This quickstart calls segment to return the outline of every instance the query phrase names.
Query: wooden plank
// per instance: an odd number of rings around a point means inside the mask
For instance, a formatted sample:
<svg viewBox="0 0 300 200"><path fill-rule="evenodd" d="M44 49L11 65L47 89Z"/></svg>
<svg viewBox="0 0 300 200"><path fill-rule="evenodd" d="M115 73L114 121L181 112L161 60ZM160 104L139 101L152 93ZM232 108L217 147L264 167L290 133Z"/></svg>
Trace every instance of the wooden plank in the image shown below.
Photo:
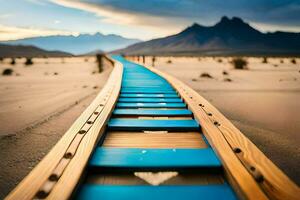
<svg viewBox="0 0 300 200"><path fill-rule="evenodd" d="M111 113L119 93L121 84L121 80L123 68L121 64L118 61L110 76L105 86L95 99L73 124L69 129L52 149L34 169L30 172L6 198L7 199L12 199L16 200L23 199L33 199L40 189L46 184L49 189L50 187L50 195L46 198L53 199L67 199L69 198L81 175L91 153L100 135L104 132L104 128L107 118ZM81 129L90 119L97 120L82 139L77 148L75 155L71 157L66 168L63 170L58 170L62 165L59 164L64 157L67 150L72 143L77 134L81 131ZM59 171L64 171L58 181L49 182L51 175L57 172L55 169ZM101 113L94 114L94 111L98 109L100 104L104 107ZM94 119L93 115L98 115L98 117Z"/></svg>
<svg viewBox="0 0 300 200"><path fill-rule="evenodd" d="M235 195L228 184L206 185L193 185L189 186L185 185L180 185L156 186L156 187L145 185L137 186L133 187L129 185L100 185L86 184L88 185L83 185L77 197L78 200L98 200L101 193L101 200L120 200L118 199L126 200L138 199L149 200L164 200L168 199L177 200L186 200L187 198L191 200L197 200L201 199L214 200L218 199L235 200L236 196Z"/></svg>
<svg viewBox="0 0 300 200"><path fill-rule="evenodd" d="M113 170L114 168L119 170L122 169L142 170L153 169L166 169L170 170L177 169L186 169L205 168L220 169L222 166L220 162L215 154L211 148L193 149L173 149L175 148L167 149L157 149L153 148L149 149L137 148L119 148L97 147L94 152L94 153L89 162L89 167L110 169Z"/></svg>
<svg viewBox="0 0 300 200"><path fill-rule="evenodd" d="M128 94L124 93L123 95L121 92L120 97L129 98L142 98L140 97L148 98L146 97L153 98L175 98L179 96L176 94L161 94L163 93L157 94L140 94L142 93L134 94Z"/></svg>
<svg viewBox="0 0 300 200"><path fill-rule="evenodd" d="M192 112L186 109L182 109L178 110L174 109L167 109L163 110L159 109L115 109L113 112L114 115L118 115L119 116L123 115L144 116L191 116L192 114Z"/></svg>
<svg viewBox="0 0 300 200"><path fill-rule="evenodd" d="M178 103L182 102L182 99L178 98L120 98L119 97L118 102L122 102L129 103L127 102L136 103L162 103L160 102L167 103Z"/></svg>
<svg viewBox="0 0 300 200"><path fill-rule="evenodd" d="M207 145L203 139L201 133L197 132L187 132L181 133L183 132L159 133L127 132L108 132L105 138L104 142L102 146L107 147L131 148L207 148Z"/></svg>
<svg viewBox="0 0 300 200"><path fill-rule="evenodd" d="M139 93L144 94L176 94L176 92L171 90L152 90L138 89L140 90L136 89L137 90L131 89L124 89L120 92L122 92L122 94L135 94Z"/></svg>
<svg viewBox="0 0 300 200"><path fill-rule="evenodd" d="M193 112L196 119L201 123L203 132L211 145L219 156L225 168L228 177L231 181L232 184L242 196L242 197L250 199L266 199L268 197L272 199L298 199L300 192L299 187L294 183L276 166L246 137L235 126L204 98L195 91L177 79L152 67L146 67L150 70L164 77L177 91L183 98L188 105L189 109ZM262 175L263 180L257 182L248 169L250 165L253 167ZM242 157L235 155L236 149L240 149L243 153ZM248 167L243 165L247 163Z"/></svg>
<svg viewBox="0 0 300 200"><path fill-rule="evenodd" d="M192 117L188 117L172 116L168 117L170 116L138 116L138 119L144 119L157 120L161 119L162 120L193 120L193 118Z"/></svg>
<svg viewBox="0 0 300 200"><path fill-rule="evenodd" d="M193 119L193 117L177 116L146 116L140 115L142 116L126 115L118 115L116 116L114 115L110 118L113 119L142 119L149 119L154 120L161 119L168 120L166 119L175 120L189 120Z"/></svg>
<svg viewBox="0 0 300 200"><path fill-rule="evenodd" d="M122 131L127 131L125 130L134 131L154 130L161 131L159 130L174 131L196 131L200 129L200 127L198 123L194 120L168 120L170 119L162 120L149 120L133 119L113 118L109 120L108 126L109 130Z"/></svg>
<svg viewBox="0 0 300 200"><path fill-rule="evenodd" d="M104 173L97 173L89 174L85 183L88 184L92 184L113 185L149 185L149 183L140 178L136 176L136 172L115 173L111 172ZM198 185L219 184L224 184L224 179L221 174L217 173L211 173L207 172L201 173L193 172L189 173L183 172L177 172L178 174L170 179L166 180L158 185ZM153 179L156 179L155 175L160 175L158 174L164 172L144 172L147 173L154 173Z"/></svg>
<svg viewBox="0 0 300 200"><path fill-rule="evenodd" d="M186 106L186 104L184 103L117 103L117 108L185 108Z"/></svg>
<svg viewBox="0 0 300 200"><path fill-rule="evenodd" d="M112 120L113 118L126 119L149 119L153 120L162 119L168 120L166 119L175 120L189 120L193 119L193 117L179 116L146 116L140 115L142 116L126 115L118 115L116 116L112 116Z"/></svg>

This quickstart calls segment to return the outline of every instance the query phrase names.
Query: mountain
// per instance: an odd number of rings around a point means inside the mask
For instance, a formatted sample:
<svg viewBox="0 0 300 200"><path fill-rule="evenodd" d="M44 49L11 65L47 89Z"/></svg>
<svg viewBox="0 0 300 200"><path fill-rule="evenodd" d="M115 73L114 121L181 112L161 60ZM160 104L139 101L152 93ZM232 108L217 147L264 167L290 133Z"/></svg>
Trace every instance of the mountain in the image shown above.
<svg viewBox="0 0 300 200"><path fill-rule="evenodd" d="M52 57L63 57L72 56L72 54L66 53L67 52L55 51L48 51L32 46L16 45L18 46L12 45L0 44L0 57L4 58L7 57L45 57L43 56Z"/></svg>
<svg viewBox="0 0 300 200"><path fill-rule="evenodd" d="M166 37L139 43L132 45L120 50L114 51L114 53L134 54L157 55L174 55L178 54L183 55L195 55L199 54L210 55L300 55L300 33L279 32L267 33L263 33L255 29L238 17L234 17L230 19L227 17L223 17L220 21L213 26L203 26L196 23L177 34Z"/></svg>
<svg viewBox="0 0 300 200"><path fill-rule="evenodd" d="M68 36L60 36L62 35L54 36L36 37L17 40L11 41L6 41L1 43L16 45L32 45L48 50L58 50L68 52L75 54L82 54L98 50L109 51L117 49L122 48L135 43L140 42L140 40L134 39L130 39L126 38L116 35L111 34L109 35L104 35L100 33L93 34L95 35L87 34L81 34L77 36L70 35Z"/></svg>

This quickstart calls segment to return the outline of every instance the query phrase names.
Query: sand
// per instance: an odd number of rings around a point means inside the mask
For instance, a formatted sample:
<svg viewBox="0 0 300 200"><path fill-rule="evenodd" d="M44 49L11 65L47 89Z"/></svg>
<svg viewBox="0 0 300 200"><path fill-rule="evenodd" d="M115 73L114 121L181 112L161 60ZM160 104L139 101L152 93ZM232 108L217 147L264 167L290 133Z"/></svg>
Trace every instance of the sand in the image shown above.
<svg viewBox="0 0 300 200"><path fill-rule="evenodd" d="M291 58L269 58L267 63L262 63L262 58L248 58L248 70L234 70L230 62L232 58L221 58L222 62L217 58L213 58L209 57L205 58L169 57L156 57L155 67L172 75L178 78L186 83L198 92L215 106L229 119L279 167L292 179L299 185L300 183L300 167L299 169L300 158L300 59L296 59L296 64L291 63ZM202 73L208 73L213 78L200 77ZM152 65L151 58L146 58L146 64ZM226 78L231 80L231 82L225 81ZM228 75L222 73L226 71ZM167 62L171 59L171 63Z"/></svg>
<svg viewBox="0 0 300 200"><path fill-rule="evenodd" d="M1 159L0 166L0 199L2 199L48 152L77 118L92 101L105 83L112 68L107 66L102 74L93 73L98 70L94 58L88 58L87 62L82 58L51 58L47 59L34 59L34 64L26 67L22 59L17 60L17 64L13 66L9 64L9 59L0 64L0 70L1 74L4 68L10 68L14 70L13 76L0 76L0 155Z"/></svg>

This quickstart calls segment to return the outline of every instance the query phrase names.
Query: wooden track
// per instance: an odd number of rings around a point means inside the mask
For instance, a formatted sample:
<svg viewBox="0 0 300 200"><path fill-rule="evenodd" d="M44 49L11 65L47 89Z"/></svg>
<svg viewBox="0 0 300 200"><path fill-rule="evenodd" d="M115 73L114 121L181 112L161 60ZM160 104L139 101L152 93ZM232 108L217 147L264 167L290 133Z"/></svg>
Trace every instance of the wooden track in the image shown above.
<svg viewBox="0 0 300 200"><path fill-rule="evenodd" d="M292 182L252 143L215 108L196 92L180 81L173 77L151 67L145 67L129 62L119 56L113 56L114 68L106 85L93 102L74 123L61 139L49 153L13 191L5 199L66 199L70 198L81 199L166 199L170 198L175 199L221 199L297 199L299 194L299 187Z"/></svg>
<svg viewBox="0 0 300 200"><path fill-rule="evenodd" d="M238 190L243 193L248 198L255 199L256 192L254 192L254 188L260 189L271 199L298 199L300 194L300 188L294 183L276 166L238 129L223 115L213 106L195 91L182 82L175 78L152 67L146 67L150 70L158 74L168 80L171 84L182 96L189 106L190 110L192 110L196 119L202 124L203 131L206 137L209 141L222 160L229 179L231 180L233 185L237 185ZM247 174L246 169L252 177L252 180ZM233 158L235 154L237 158Z"/></svg>

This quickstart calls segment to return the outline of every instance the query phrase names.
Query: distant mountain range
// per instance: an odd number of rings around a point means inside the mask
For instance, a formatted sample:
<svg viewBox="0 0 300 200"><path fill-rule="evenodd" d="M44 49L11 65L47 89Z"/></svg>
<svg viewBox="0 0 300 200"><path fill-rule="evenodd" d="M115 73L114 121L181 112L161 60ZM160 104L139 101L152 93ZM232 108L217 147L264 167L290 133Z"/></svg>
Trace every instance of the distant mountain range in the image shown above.
<svg viewBox="0 0 300 200"><path fill-rule="evenodd" d="M241 19L236 17L230 19L227 17L223 17L218 23L213 26L203 26L196 23L177 34L162 38L152 40L131 45L126 48L120 50L114 51L114 53L156 55L196 55L200 54L209 55L296 55L300 56L300 33L279 32L267 33L263 33L255 29Z"/></svg>
<svg viewBox="0 0 300 200"><path fill-rule="evenodd" d="M127 46L141 41L137 39L130 39L115 35L112 34L106 35L99 33L93 34L95 35L89 34L81 34L77 36L54 36L36 37L17 40L1 42L1 43L13 45L31 45L48 50L57 50L67 52L78 55L79 54L83 54L99 50L104 51L111 51L117 49L123 48Z"/></svg>
<svg viewBox="0 0 300 200"><path fill-rule="evenodd" d="M72 54L60 51L47 51L33 46L13 45L0 44L0 57L4 58L7 57L45 57L43 56L50 57L65 57L72 56Z"/></svg>

